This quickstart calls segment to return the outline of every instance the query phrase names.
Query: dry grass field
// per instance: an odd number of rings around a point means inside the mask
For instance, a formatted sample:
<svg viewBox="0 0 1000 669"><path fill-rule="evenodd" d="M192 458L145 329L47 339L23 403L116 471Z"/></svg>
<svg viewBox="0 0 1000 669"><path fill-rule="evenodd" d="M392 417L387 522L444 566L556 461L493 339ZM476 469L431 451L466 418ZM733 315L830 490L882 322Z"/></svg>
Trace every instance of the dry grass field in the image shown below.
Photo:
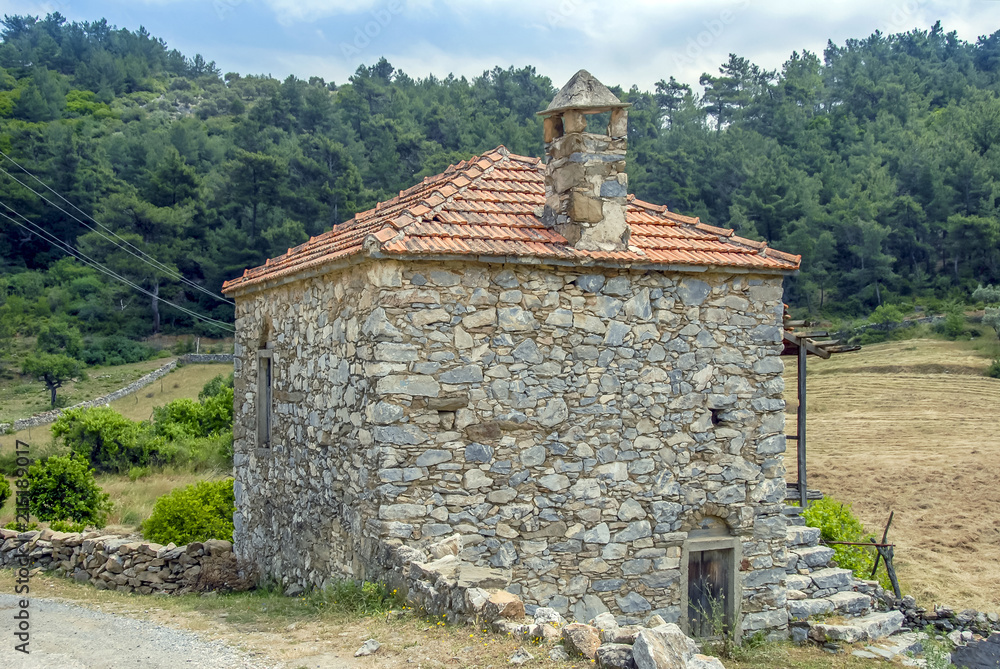
<svg viewBox="0 0 1000 669"><path fill-rule="evenodd" d="M920 339L867 346L857 352L834 355L829 361L811 357L808 362L807 431L809 486L850 504L870 532L881 531L891 511L896 511L889 537L896 545L896 564L904 589L925 606L935 602L990 611L1000 609L1000 380L981 376L989 361L970 343ZM796 360L786 357L787 434L795 434ZM794 442L790 442L786 461L788 480L796 478Z"/></svg>

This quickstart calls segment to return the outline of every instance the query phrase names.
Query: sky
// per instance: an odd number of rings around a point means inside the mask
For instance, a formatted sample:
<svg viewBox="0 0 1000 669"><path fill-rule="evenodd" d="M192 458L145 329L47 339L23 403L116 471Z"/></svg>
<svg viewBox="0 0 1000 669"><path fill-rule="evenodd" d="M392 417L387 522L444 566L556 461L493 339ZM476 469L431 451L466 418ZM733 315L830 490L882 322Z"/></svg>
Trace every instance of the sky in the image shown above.
<svg viewBox="0 0 1000 669"><path fill-rule="evenodd" d="M0 0L0 13L42 15L57 10L70 20L91 21L102 18L119 27L144 28L190 58L198 52L227 72L320 78L340 84L362 64L372 65L381 57L413 77L477 76L494 67L532 65L559 87L582 67L607 84L651 90L657 81L672 76L695 87L702 72L715 73L733 52L767 69L779 69L793 51L822 53L829 39L838 45L850 38L863 38L878 30L889 33L928 28L936 21L968 42L1000 30L1000 0L832 0L824 2L765 0L463 0Z"/></svg>

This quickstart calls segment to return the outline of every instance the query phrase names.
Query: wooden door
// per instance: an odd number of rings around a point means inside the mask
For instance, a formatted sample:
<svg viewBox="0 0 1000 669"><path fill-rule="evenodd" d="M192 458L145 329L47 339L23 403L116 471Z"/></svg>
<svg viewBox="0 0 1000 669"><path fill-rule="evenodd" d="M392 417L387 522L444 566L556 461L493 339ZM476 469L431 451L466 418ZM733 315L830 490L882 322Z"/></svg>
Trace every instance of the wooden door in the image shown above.
<svg viewBox="0 0 1000 669"><path fill-rule="evenodd" d="M690 636L703 638L716 636L728 630L731 624L731 589L732 549L721 549L689 552L688 577L688 619ZM723 629L717 629L722 624Z"/></svg>

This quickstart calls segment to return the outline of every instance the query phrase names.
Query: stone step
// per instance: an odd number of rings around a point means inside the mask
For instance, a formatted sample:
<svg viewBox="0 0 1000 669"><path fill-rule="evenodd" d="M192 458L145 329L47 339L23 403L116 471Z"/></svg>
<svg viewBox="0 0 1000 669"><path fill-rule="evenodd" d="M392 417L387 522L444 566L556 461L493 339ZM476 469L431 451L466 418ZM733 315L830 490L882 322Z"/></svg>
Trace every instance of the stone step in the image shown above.
<svg viewBox="0 0 1000 669"><path fill-rule="evenodd" d="M870 610L872 602L871 598L863 593L853 592L838 592L826 598L831 602L837 612L841 613L847 616L856 616L865 614Z"/></svg>
<svg viewBox="0 0 1000 669"><path fill-rule="evenodd" d="M787 542L789 546L796 546L813 547L818 546L821 532L819 528L803 526L790 526L786 528Z"/></svg>
<svg viewBox="0 0 1000 669"><path fill-rule="evenodd" d="M821 643L829 641L841 641L847 643L854 643L860 641L875 641L892 634L900 629L905 619L902 613L898 611L890 611L882 613L875 613L851 621L850 625L838 625L816 624L811 626L808 634L811 639Z"/></svg>
<svg viewBox="0 0 1000 669"><path fill-rule="evenodd" d="M786 587L790 590L804 591L805 590L813 585L812 580L809 576L796 574L791 574L786 577Z"/></svg>
<svg viewBox="0 0 1000 669"><path fill-rule="evenodd" d="M850 587L853 576L853 572L847 569L833 568L826 568L812 572L810 575L816 587L820 589L834 589L839 590L842 588Z"/></svg>
<svg viewBox="0 0 1000 669"><path fill-rule="evenodd" d="M823 546L813 546L807 547L794 548L789 551L790 554L796 556L798 559L796 564L797 568L807 567L812 568L824 567L833 558L834 554L833 549Z"/></svg>
<svg viewBox="0 0 1000 669"><path fill-rule="evenodd" d="M834 610L834 604L827 599L805 599L803 600L788 600L787 605L789 615L792 620L805 620L811 617L832 613Z"/></svg>
<svg viewBox="0 0 1000 669"><path fill-rule="evenodd" d="M782 512L785 517L788 526L805 526L805 521L801 516L801 509L797 506L784 506Z"/></svg>

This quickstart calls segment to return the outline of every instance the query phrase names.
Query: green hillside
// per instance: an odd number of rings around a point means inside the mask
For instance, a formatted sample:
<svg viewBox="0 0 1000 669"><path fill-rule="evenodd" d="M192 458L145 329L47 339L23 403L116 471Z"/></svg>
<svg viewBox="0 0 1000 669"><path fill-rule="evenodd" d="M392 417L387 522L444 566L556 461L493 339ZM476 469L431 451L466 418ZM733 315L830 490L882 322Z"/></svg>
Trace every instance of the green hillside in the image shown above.
<svg viewBox="0 0 1000 669"><path fill-rule="evenodd" d="M6 16L0 34L0 149L12 159L0 158L0 214L0 290L0 339L33 334L48 320L69 322L85 336L120 334L132 338L173 331L220 335L224 327L195 319L191 312L231 324L233 306L214 297L222 282L468 156L505 144L512 152L539 156L544 148L537 112L554 96L553 82L532 68L495 68L469 80L448 75L415 80L383 60L340 83L220 72L211 60L183 55L146 31L112 27L106 21L71 23L56 13L43 18ZM1000 283L1000 148L1000 32L969 44L938 24L930 29L830 43L823 54L793 53L779 71L766 71L737 55L698 82L678 82L666 71L654 91L641 91L627 82L607 82L631 107L629 145L630 187L636 195L804 256L802 274L789 280L786 299L799 313L863 317L881 303L967 302L978 283ZM67 257L52 238L69 243L142 289L145 295ZM111 232L163 263L155 268L109 242ZM53 236L42 240L18 214ZM155 304L155 294L189 311ZM61 207L47 205L29 186Z"/></svg>

